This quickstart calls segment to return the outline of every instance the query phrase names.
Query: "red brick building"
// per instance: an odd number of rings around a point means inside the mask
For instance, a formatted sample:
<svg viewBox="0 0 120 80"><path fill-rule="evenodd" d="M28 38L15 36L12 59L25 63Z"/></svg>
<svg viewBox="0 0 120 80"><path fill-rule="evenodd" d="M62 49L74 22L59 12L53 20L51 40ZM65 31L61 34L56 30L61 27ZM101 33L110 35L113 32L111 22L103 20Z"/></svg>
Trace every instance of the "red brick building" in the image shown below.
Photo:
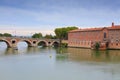
<svg viewBox="0 0 120 80"><path fill-rule="evenodd" d="M94 47L96 43L96 42L100 44L100 49L107 49L105 48L112 49L120 49L120 25L114 25L114 23L112 23L112 25L108 27L96 28L89 28L83 29L73 30L68 33L68 46L71 47L77 47L90 48L94 48Z"/></svg>

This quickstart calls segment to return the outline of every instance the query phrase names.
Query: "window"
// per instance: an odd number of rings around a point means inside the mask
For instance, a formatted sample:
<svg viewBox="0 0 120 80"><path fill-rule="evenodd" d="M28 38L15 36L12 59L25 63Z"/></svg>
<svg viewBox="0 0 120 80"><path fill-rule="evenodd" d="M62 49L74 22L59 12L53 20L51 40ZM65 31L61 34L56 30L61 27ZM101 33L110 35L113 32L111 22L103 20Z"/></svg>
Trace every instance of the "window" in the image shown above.
<svg viewBox="0 0 120 80"><path fill-rule="evenodd" d="M115 44L118 46L118 43Z"/></svg>
<svg viewBox="0 0 120 80"><path fill-rule="evenodd" d="M104 38L106 38L106 32L104 32Z"/></svg>
<svg viewBox="0 0 120 80"><path fill-rule="evenodd" d="M88 44L89 46L89 41Z"/></svg>

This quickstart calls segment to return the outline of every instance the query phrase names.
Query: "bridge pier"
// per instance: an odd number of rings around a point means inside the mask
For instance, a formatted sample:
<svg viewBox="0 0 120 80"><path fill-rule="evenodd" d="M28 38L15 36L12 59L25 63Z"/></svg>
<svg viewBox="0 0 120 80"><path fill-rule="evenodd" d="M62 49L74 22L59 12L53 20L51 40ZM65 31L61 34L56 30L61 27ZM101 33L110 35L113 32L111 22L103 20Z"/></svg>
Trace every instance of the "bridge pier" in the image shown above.
<svg viewBox="0 0 120 80"><path fill-rule="evenodd" d="M12 44L11 42L11 46L8 46L8 48L12 48L16 50L18 49L17 44L18 43L14 43Z"/></svg>
<svg viewBox="0 0 120 80"><path fill-rule="evenodd" d="M33 44L29 46L28 44L28 47L37 47L39 45Z"/></svg>

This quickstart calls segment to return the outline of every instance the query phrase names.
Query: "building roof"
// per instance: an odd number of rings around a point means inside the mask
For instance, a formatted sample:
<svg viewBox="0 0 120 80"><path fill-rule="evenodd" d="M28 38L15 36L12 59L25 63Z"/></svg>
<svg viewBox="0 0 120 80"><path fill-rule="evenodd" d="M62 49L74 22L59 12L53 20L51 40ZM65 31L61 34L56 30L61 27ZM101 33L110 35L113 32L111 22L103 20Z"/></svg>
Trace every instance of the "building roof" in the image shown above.
<svg viewBox="0 0 120 80"><path fill-rule="evenodd" d="M114 25L114 23L112 23L112 26L108 27L95 28L91 28L79 29L73 30L69 32L78 32L81 31L79 32L88 31L98 31L102 30L106 28L107 29L113 30L118 29L120 29L120 25Z"/></svg>
<svg viewBox="0 0 120 80"><path fill-rule="evenodd" d="M107 28L109 29L113 29L111 30L116 29L120 29L120 25L116 25L112 27Z"/></svg>

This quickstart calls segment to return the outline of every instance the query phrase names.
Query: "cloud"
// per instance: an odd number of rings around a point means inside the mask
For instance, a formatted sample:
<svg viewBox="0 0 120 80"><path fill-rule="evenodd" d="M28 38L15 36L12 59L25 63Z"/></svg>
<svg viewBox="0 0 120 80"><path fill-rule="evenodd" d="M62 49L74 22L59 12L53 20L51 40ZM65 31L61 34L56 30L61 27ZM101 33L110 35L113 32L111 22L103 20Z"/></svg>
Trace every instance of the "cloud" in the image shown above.
<svg viewBox="0 0 120 80"><path fill-rule="evenodd" d="M103 2L107 3L106 2L109 0L105 1L101 0L101 1L96 2L96 0L86 0L88 1L82 0L69 0L69 3L68 1L58 0L50 0L52 1L47 0L43 1L44 0L32 0L26 1L22 0L17 2L14 0L15 2L13 3L9 3L9 0L5 0L7 1L3 3L5 4L0 5L0 30L13 30L11 33L15 30L20 33L23 34L19 31L25 30L24 33L25 34L30 33L28 30L36 32L39 30L44 32L42 33L51 33L53 34L55 28L58 27L72 26L87 27L100 27L107 26L111 25L111 22L119 23L120 11L119 9L114 9L110 7L112 7L116 8L118 3L113 2L113 5L111 1L111 3L104 5ZM24 3L20 5L18 3ZM10 5L7 5L8 4Z"/></svg>
<svg viewBox="0 0 120 80"><path fill-rule="evenodd" d="M36 26L29 28L22 26L16 26L18 27L5 25L0 25L0 29L1 27L0 32L1 33L9 33L13 35L19 35L26 36L30 36L34 34L35 33L42 33L43 35L50 34L55 35L54 30L47 28L49 29L41 29L40 27L44 27L46 26L42 26L42 25L39 27L35 28L34 27ZM47 25L47 27L48 27L48 26Z"/></svg>
<svg viewBox="0 0 120 80"><path fill-rule="evenodd" d="M53 31L51 30L30 30L32 29L28 30L30 29L26 30L22 30L18 29L20 30L0 30L0 33L9 33L13 35L24 36L30 36L34 34L35 33L42 33L43 35L50 34L55 35Z"/></svg>
<svg viewBox="0 0 120 80"><path fill-rule="evenodd" d="M101 24L100 22L104 22L105 20L111 23L112 19L114 21L115 18L118 19L120 11L119 10L115 11L115 12L108 9L103 9L105 10L99 9L91 9L91 10L84 8L70 8L70 9L65 7L65 8L57 6L58 7L54 7L53 11L49 11L47 12L43 10L44 11L35 11L23 9L19 8L7 7L2 6L4 7L0 7L0 12L1 12L0 14L1 18L4 17L3 22L4 23L6 22L7 23L11 25L19 25L26 26L24 25L28 26L33 25L31 26L47 25L51 25L51 27L55 27L54 28L58 26L75 25L84 26L86 24L87 26L93 24L95 25L100 23ZM45 8L48 7L47 5ZM53 8L51 7L50 7L51 9ZM1 20L2 22L2 19ZM4 20L5 18L5 21Z"/></svg>

